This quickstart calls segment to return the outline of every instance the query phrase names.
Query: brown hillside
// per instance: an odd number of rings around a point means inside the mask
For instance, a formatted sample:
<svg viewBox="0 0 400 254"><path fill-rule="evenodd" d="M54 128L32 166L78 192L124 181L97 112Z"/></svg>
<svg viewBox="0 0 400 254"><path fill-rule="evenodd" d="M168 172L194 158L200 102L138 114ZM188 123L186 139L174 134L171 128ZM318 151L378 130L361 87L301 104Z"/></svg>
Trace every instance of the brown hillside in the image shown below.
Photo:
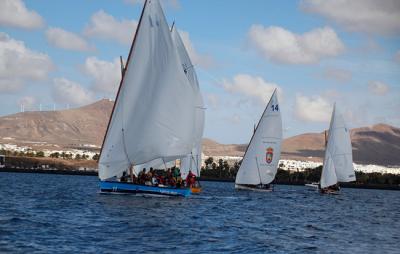
<svg viewBox="0 0 400 254"><path fill-rule="evenodd" d="M28 144L34 142L45 142L49 144L57 144L61 146L83 144L91 144L100 146L105 132L109 117L112 108L113 102L104 99L92 104L80 108L67 110L57 111L27 112L5 116L0 118L0 135L2 143L7 143Z"/></svg>
<svg viewBox="0 0 400 254"><path fill-rule="evenodd" d="M6 143L25 144L30 146L43 148L56 146L61 148L74 147L86 144L90 144L100 146L102 142L112 108L113 102L106 100L101 100L95 103L79 108L59 111L31 112L19 113L7 116L0 117L0 143ZM353 147L353 156L356 163L385 165L400 165L400 129L395 127L383 124L378 124L373 126L360 128L351 130L351 135ZM285 139L283 143L282 158L287 159L303 159L321 161L324 155L324 133L307 133ZM205 155L218 156L243 156L247 144L221 144L206 138L203 141L203 151ZM40 144L32 142L46 142Z"/></svg>

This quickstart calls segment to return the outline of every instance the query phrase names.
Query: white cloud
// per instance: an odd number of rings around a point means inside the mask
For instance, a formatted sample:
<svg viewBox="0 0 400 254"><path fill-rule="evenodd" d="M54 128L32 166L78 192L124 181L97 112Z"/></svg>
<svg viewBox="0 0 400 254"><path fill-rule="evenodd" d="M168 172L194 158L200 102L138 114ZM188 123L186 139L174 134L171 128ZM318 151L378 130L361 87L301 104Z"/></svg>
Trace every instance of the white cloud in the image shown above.
<svg viewBox="0 0 400 254"><path fill-rule="evenodd" d="M278 90L278 97L280 93L281 95L281 90L278 85L274 83L270 83L266 82L263 78L257 76L255 77L250 75L244 74L239 74L234 76L232 81L227 80L223 80L222 85L225 90L229 92L238 94L244 96L249 99L263 105L268 101L274 90L276 87Z"/></svg>
<svg viewBox="0 0 400 254"><path fill-rule="evenodd" d="M88 75L93 79L92 86L92 90L97 92L110 93L113 95L115 95L121 79L121 69L119 59L115 58L113 62L111 62L100 60L95 57L90 57L86 59L85 63L82 68L83 72Z"/></svg>
<svg viewBox="0 0 400 254"><path fill-rule="evenodd" d="M9 91L7 92L15 91L21 88L24 83L28 81L43 80L47 78L48 74L53 68L53 64L48 55L31 50L25 47L24 42L15 40L5 33L0 32L0 91Z"/></svg>
<svg viewBox="0 0 400 254"><path fill-rule="evenodd" d="M377 95L383 95L387 94L389 90L389 86L386 84L380 81L370 81L368 84L369 91L374 94Z"/></svg>
<svg viewBox="0 0 400 254"><path fill-rule="evenodd" d="M48 42L53 46L60 48L69 50L82 51L89 51L94 49L94 47L89 46L88 42L83 38L77 34L64 30L60 28L54 28L52 27L46 30L46 37Z"/></svg>
<svg viewBox="0 0 400 254"><path fill-rule="evenodd" d="M327 122L330 120L330 116L332 109L332 105L327 100L320 96L307 97L300 94L297 94L296 96L294 112L295 116L299 119L304 121L321 122Z"/></svg>
<svg viewBox="0 0 400 254"><path fill-rule="evenodd" d="M250 42L250 44L266 58L276 62L288 64L310 64L319 62L323 58L336 56L343 52L345 47L333 29L329 27L319 28L315 29L303 34L295 34L283 28L274 26L269 27L265 27L261 25L252 25L248 35Z"/></svg>
<svg viewBox="0 0 400 254"><path fill-rule="evenodd" d="M56 103L60 104L60 103L76 105L80 105L87 104L93 102L94 98L92 94L88 90L84 88L79 84L64 78L55 78L53 81L53 85L52 94L54 99Z"/></svg>
<svg viewBox="0 0 400 254"><path fill-rule="evenodd" d="M22 28L28 29L41 28L44 24L43 18L39 14L34 11L28 10L22 0L2 0L0 3L0 26L6 26Z"/></svg>
<svg viewBox="0 0 400 254"><path fill-rule="evenodd" d="M381 35L392 34L396 34L400 33L400 1L396 0L317 0L304 0L301 5L302 9L310 13L314 13L322 16L337 23L350 31L355 31L364 32L370 34L377 34Z"/></svg>
<svg viewBox="0 0 400 254"><path fill-rule="evenodd" d="M208 68L213 66L214 65L214 61L212 57L208 55L199 54L195 48L191 40L190 39L189 33L185 31L179 30L179 33L181 37L187 51L194 65L197 65L201 67Z"/></svg>
<svg viewBox="0 0 400 254"><path fill-rule="evenodd" d="M339 68L329 67L323 71L323 72L322 76L327 79L333 80L342 83L351 81L352 77L352 72L348 70Z"/></svg>
<svg viewBox="0 0 400 254"><path fill-rule="evenodd" d="M134 35L138 24L137 21L131 20L123 20L119 21L115 19L112 15L108 14L102 10L101 10L93 14L89 23L84 29L84 33L86 36L98 38L102 39L115 40L122 44L131 44Z"/></svg>

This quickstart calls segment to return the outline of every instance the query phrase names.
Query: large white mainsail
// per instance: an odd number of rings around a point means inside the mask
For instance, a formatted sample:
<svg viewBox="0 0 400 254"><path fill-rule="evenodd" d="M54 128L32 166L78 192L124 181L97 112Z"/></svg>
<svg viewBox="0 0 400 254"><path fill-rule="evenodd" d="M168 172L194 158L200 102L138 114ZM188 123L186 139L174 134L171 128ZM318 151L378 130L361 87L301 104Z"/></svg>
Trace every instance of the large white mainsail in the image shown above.
<svg viewBox="0 0 400 254"><path fill-rule="evenodd" d="M275 177L280 159L282 136L282 123L279 105L276 90L275 89L256 128L245 153L244 157L236 177L235 183L238 185L251 185L268 184L272 182Z"/></svg>
<svg viewBox="0 0 400 254"><path fill-rule="evenodd" d="M107 179L114 176L119 175L133 165L143 164L159 158L166 158L170 161L176 158L180 158L191 153L195 139L193 128L197 103L198 91L191 85L182 67L181 61L162 10L158 0L146 0L126 66L103 145L99 162L99 176L101 180Z"/></svg>
<svg viewBox="0 0 400 254"><path fill-rule="evenodd" d="M348 182L356 180L353 164L352 153L352 149L349 129L347 127L341 114L337 110L334 104L328 135L328 140L324 160L320 183L322 188L324 188L335 184L338 182Z"/></svg>
<svg viewBox="0 0 400 254"><path fill-rule="evenodd" d="M192 62L177 29L174 25L171 30L172 37L179 55L181 61L182 67L192 87L197 91L196 102L195 119L193 127L193 132L195 137L195 141L193 145L191 153L181 159L181 169L182 177L185 178L191 169L194 174L198 175L200 174L201 160L201 152L202 150L201 145L204 128L204 123L205 113L203 99L200 90L196 73Z"/></svg>

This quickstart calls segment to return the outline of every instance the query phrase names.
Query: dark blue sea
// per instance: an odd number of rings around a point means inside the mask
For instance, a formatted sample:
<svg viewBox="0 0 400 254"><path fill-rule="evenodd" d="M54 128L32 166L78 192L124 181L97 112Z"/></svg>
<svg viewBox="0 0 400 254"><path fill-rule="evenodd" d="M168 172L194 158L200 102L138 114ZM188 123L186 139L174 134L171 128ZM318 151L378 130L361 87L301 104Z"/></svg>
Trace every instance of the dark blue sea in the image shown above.
<svg viewBox="0 0 400 254"><path fill-rule="evenodd" d="M341 195L335 196L321 195L304 187L277 185L274 192L266 193L235 191L233 183L203 182L203 194L189 198L146 198L127 195L106 195L98 193L98 177L28 174L0 173L0 253L144 253L291 253L400 253L400 192L379 190L343 189Z"/></svg>

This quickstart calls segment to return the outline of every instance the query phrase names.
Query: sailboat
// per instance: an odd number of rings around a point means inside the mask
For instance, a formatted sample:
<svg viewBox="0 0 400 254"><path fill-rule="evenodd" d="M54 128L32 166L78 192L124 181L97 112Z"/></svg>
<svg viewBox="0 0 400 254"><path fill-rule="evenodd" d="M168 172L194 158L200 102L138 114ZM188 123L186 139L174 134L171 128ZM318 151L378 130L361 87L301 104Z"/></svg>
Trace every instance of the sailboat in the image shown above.
<svg viewBox="0 0 400 254"><path fill-rule="evenodd" d="M188 66L182 60L182 45L177 44L168 25L160 4L158 0L145 0L141 15L125 67L122 72L123 74L102 146L99 161L99 168L100 188L101 192L127 193L149 195L188 196L192 193L189 188L181 188L139 184L134 181L136 171L144 165L159 164L165 164L184 157L192 153L193 147L197 147L199 136L202 136L203 123L200 131L196 132L192 131L198 127L199 121L197 117L199 104L201 96L199 87L194 86L192 81L193 66ZM126 183L118 180L127 173L131 176Z"/></svg>
<svg viewBox="0 0 400 254"><path fill-rule="evenodd" d="M326 147L324 160L320 183L320 192L323 193L336 194L339 190L338 182L350 182L356 180L352 156L352 148L349 129L347 128L343 118L334 105L328 135L328 139Z"/></svg>
<svg viewBox="0 0 400 254"><path fill-rule="evenodd" d="M272 190L270 183L274 180L279 164L281 150L282 136L282 123L280 109L277 96L277 90L275 89L259 121L244 155L243 159L237 174L235 182L235 188L241 190L247 190L270 191Z"/></svg>

